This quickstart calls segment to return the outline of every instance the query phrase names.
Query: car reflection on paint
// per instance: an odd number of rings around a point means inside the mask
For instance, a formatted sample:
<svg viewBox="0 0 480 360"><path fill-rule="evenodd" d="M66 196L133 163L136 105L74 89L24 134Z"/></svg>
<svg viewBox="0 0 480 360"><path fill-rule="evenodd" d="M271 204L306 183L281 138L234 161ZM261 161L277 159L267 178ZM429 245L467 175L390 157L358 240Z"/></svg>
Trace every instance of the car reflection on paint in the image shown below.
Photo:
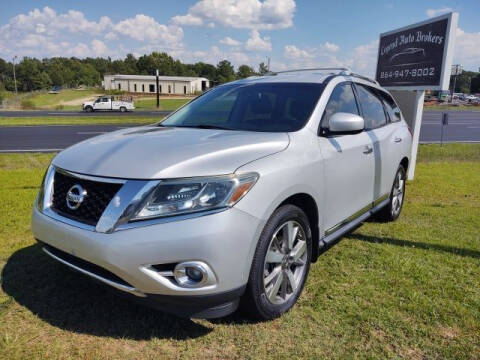
<svg viewBox="0 0 480 360"><path fill-rule="evenodd" d="M402 51L394 55L389 59L389 63L393 65L401 65L405 64L421 62L426 56L424 48L407 48Z"/></svg>

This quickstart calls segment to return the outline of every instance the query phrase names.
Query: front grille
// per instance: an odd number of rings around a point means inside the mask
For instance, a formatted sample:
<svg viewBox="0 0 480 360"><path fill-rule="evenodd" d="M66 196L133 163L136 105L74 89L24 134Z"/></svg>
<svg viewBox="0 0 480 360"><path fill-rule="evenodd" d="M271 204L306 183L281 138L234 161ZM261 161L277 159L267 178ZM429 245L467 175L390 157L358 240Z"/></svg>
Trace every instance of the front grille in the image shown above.
<svg viewBox="0 0 480 360"><path fill-rule="evenodd" d="M63 216L82 223L95 226L109 203L123 184L93 181L75 177L64 174L57 171L54 175L52 203L51 209L59 214ZM72 187L78 184L86 191L86 195L83 201L78 208L74 210L69 208L66 201L68 192Z"/></svg>
<svg viewBox="0 0 480 360"><path fill-rule="evenodd" d="M77 257L44 243L41 243L50 253L63 260L79 268L89 272L103 278L122 285L131 287L133 286L113 273L97 265Z"/></svg>

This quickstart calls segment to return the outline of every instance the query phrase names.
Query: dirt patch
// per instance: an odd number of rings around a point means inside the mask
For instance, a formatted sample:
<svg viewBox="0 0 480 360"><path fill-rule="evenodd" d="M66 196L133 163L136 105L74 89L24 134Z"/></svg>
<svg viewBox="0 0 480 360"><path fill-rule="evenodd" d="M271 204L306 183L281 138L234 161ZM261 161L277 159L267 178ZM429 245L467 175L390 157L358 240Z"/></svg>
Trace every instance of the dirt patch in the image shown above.
<svg viewBox="0 0 480 360"><path fill-rule="evenodd" d="M101 95L91 95L89 96L75 99L67 101L62 101L58 104L61 105L82 105L84 102L89 101L96 99L96 98Z"/></svg>

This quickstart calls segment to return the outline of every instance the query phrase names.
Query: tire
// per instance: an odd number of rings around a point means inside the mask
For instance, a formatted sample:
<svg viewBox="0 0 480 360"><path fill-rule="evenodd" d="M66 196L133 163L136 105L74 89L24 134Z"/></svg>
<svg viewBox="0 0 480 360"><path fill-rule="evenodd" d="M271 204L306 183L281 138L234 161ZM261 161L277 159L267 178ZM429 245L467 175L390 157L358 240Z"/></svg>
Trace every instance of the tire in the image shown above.
<svg viewBox="0 0 480 360"><path fill-rule="evenodd" d="M249 279L245 293L241 300L241 308L248 316L261 320L270 320L278 317L293 307L302 291L309 272L312 253L312 238L309 221L304 212L298 207L291 205L283 205L275 211L265 225L257 245L250 272ZM294 236L288 236L288 234L297 234Z"/></svg>
<svg viewBox="0 0 480 360"><path fill-rule="evenodd" d="M405 188L406 172L403 166L401 164L397 170L392 187L389 199L389 203L375 214L375 219L384 222L391 222L397 220L400 215L402 209L405 196Z"/></svg>
<svg viewBox="0 0 480 360"><path fill-rule="evenodd" d="M124 107L120 107L120 112L124 113L125 112L128 110Z"/></svg>
<svg viewBox="0 0 480 360"><path fill-rule="evenodd" d="M85 109L86 112L93 112L94 110L91 106L87 106Z"/></svg>

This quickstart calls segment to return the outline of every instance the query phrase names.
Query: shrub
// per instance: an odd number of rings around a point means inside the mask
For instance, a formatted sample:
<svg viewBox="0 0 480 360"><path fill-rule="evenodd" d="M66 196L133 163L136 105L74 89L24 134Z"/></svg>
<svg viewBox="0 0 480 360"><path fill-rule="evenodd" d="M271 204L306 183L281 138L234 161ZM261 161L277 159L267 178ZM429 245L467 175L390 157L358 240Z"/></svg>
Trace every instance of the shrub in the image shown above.
<svg viewBox="0 0 480 360"><path fill-rule="evenodd" d="M64 109L64 105L60 104L55 106L55 110L63 110Z"/></svg>
<svg viewBox="0 0 480 360"><path fill-rule="evenodd" d="M21 102L21 108L24 109L35 109L35 105L33 101L30 99L23 99Z"/></svg>

